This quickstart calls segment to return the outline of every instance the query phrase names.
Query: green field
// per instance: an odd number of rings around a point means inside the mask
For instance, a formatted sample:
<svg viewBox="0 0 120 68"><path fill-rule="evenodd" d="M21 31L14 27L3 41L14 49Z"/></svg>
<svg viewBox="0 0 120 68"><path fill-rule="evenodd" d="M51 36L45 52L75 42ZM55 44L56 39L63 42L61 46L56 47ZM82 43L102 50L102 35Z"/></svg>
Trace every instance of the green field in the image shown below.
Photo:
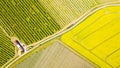
<svg viewBox="0 0 120 68"><path fill-rule="evenodd" d="M88 0L90 1L86 0L71 0L73 1L65 0L61 0L53 1L55 0L50 0L42 1L44 0L39 0L40 3L44 6L47 11L48 9L48 11L50 14L59 25L60 23L61 28L65 27L67 25L74 20L75 20L79 17L84 13L93 7L99 4L99 2L95 0Z"/></svg>
<svg viewBox="0 0 120 68"><path fill-rule="evenodd" d="M48 36L53 34L59 30L60 30L60 27L49 14L41 5L39 2L32 0L30 1L26 0L28 1L20 0L0 0L0 27L2 27L8 35L9 37L13 37L14 36L18 38L19 40L27 45L31 44L40 40ZM14 51L15 51L14 47L11 41L10 41L11 39L7 37L5 33L4 33L1 28L0 31L0 67L6 63L8 61L15 55Z"/></svg>
<svg viewBox="0 0 120 68"><path fill-rule="evenodd" d="M86 12L92 8L96 6L101 4L111 2L116 1L118 0L56 0L58 1L52 0L39 0L39 1L50 14L59 25L60 23L61 28L63 28L70 23L73 22Z"/></svg>
<svg viewBox="0 0 120 68"><path fill-rule="evenodd" d="M73 21L73 22L90 9L102 3L108 2L114 0L109 0L103 1L105 0L78 0L69 1L57 0L58 1L50 0L14 0L0 0L0 67L3 65L12 58L15 54L14 50L15 50L13 45L11 41L10 42L11 38L9 37L16 37L23 43L27 45L29 45L39 41L57 32ZM1 28L2 26L2 30Z"/></svg>
<svg viewBox="0 0 120 68"><path fill-rule="evenodd" d="M60 27L49 14L41 5L39 2L32 0L30 1L26 0L28 1L20 0L2 0L0 1L1 5L0 7L1 11L0 14L0 19L2 20L0 24L10 36L15 36L17 37L23 42L27 45L32 43L35 42L36 42L50 35L51 35L61 29L60 28Z"/></svg>
<svg viewBox="0 0 120 68"><path fill-rule="evenodd" d="M0 27L0 67L12 58L13 58L15 54L14 47L10 40L10 38L6 36L6 35Z"/></svg>
<svg viewBox="0 0 120 68"><path fill-rule="evenodd" d="M38 61L38 58L41 57L42 54L45 54L43 52L46 51L47 47L48 47L53 44L58 38L56 38L41 45L40 45L32 50L32 52L28 52L27 54L19 58L19 59L12 63L12 65L9 66L9 68L16 68L16 66L21 67L24 65L24 62L26 62L27 61L27 63L25 63L25 64L28 64L25 66L29 68L33 67L37 60ZM23 63L23 65L22 66L19 66L19 64L21 65L21 63ZM6 67L9 63L6 66L4 66L4 68ZM48 52L50 51L48 50ZM54 47L53 48L54 48ZM46 53L45 53L46 54ZM28 65L28 66L27 66Z"/></svg>

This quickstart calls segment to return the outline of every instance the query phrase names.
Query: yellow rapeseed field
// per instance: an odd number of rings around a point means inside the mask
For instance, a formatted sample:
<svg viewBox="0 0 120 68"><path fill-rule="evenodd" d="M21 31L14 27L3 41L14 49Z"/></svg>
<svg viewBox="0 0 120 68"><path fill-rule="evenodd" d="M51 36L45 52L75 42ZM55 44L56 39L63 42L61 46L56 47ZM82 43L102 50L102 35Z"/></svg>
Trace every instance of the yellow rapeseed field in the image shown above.
<svg viewBox="0 0 120 68"><path fill-rule="evenodd" d="M120 6L109 6L98 10L88 17L83 21L79 24L73 29L67 32L61 36L61 41L63 42L72 49L80 55L84 56L86 58L94 64L99 66L97 67L108 68L115 68L120 67Z"/></svg>

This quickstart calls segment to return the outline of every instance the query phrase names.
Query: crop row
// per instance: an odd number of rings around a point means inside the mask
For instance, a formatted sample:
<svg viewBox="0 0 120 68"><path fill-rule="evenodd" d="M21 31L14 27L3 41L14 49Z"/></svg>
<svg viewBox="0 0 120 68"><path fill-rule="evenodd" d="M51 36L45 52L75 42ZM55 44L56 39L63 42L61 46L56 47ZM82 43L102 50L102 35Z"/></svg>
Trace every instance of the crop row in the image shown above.
<svg viewBox="0 0 120 68"><path fill-rule="evenodd" d="M10 38L8 38L2 30L1 28L0 30L0 67L3 65L12 58L13 58L14 54L15 56L14 47L12 43L11 44Z"/></svg>
<svg viewBox="0 0 120 68"><path fill-rule="evenodd" d="M64 27L72 21L77 19L79 17L84 13L93 7L99 4L99 1L98 3L99 0L59 0L55 1L53 0L49 0L43 1L45 0L39 0L40 2L45 8L49 13L50 11L50 15L54 18L54 21L55 19L57 23L59 23L62 28Z"/></svg>
<svg viewBox="0 0 120 68"><path fill-rule="evenodd" d="M40 3L33 1L34 0L28 1L20 0L14 3L14 4L10 1L6 1L2 0L2 6L1 4L2 9L1 16L2 16L1 18L3 22L3 24L1 24L6 31L10 36L14 35L18 37L21 41L22 39L24 43L28 45L29 44L34 43L32 42L36 42L50 35L51 35L57 31L60 30L60 27L49 14L49 13L46 12L44 8L40 5ZM9 28L9 32L8 30L7 28Z"/></svg>

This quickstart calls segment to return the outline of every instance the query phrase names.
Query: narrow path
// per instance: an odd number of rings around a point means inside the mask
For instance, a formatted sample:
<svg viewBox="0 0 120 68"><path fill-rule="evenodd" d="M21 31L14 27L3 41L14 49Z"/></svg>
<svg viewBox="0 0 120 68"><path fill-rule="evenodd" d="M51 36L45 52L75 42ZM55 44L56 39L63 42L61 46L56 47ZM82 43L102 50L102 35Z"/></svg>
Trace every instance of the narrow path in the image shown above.
<svg viewBox="0 0 120 68"><path fill-rule="evenodd" d="M69 24L67 25L69 26L67 26L58 32L40 41L32 44L30 45L29 46L33 45L33 44L36 45L34 48L28 51L24 54L17 58L12 62L6 66L7 68L11 65L16 61L20 59L19 58L30 52L36 48L40 45L50 40L63 34L70 30L76 26L82 21L86 18L91 14L98 10L107 6L120 5L120 1L116 1L118 2L112 2L104 4L101 4L93 8L81 16L76 20L75 20ZM72 24L76 24L74 26L68 29L67 28Z"/></svg>

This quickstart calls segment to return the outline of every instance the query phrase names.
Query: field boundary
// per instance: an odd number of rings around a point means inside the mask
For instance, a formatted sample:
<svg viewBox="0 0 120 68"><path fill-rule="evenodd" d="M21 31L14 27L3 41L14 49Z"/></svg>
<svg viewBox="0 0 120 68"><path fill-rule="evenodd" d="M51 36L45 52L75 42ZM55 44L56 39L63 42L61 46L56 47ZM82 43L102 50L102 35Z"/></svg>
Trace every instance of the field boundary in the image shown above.
<svg viewBox="0 0 120 68"><path fill-rule="evenodd" d="M113 2L97 5L99 6L96 6L89 10L84 14L78 18L78 19L73 21L68 25L59 31L52 35L47 37L47 38L44 39L36 43L36 46L32 49L22 55L14 60L14 61L9 64L7 64L6 68L10 67L9 66L14 64L14 62L15 62L21 58L23 56L27 54L33 50L34 50L39 46L42 44L44 44L44 43L49 41L50 40L55 38L56 37L60 36L70 30L75 27L79 24L81 23L79 22L81 22L90 15L96 11L102 8L109 6L120 5L120 1L116 1L118 2ZM71 28L67 28L71 25L73 25ZM4 68L4 67L3 66L3 68Z"/></svg>

